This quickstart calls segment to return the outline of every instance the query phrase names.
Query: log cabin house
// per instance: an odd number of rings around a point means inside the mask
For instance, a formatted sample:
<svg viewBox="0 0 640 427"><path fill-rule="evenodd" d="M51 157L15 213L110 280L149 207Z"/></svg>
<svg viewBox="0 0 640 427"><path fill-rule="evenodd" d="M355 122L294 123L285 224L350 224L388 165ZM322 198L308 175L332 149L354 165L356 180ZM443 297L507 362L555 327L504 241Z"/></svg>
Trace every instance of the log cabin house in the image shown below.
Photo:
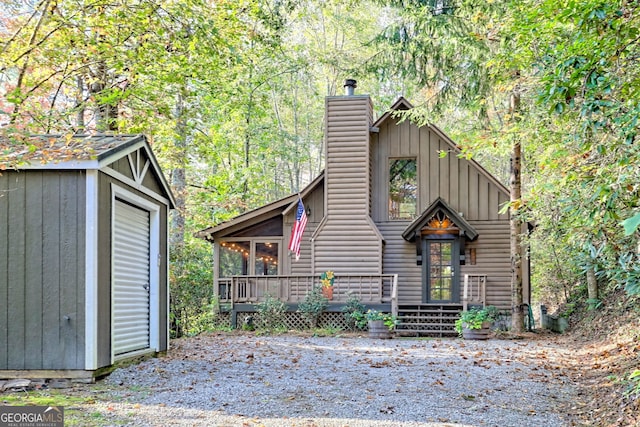
<svg viewBox="0 0 640 427"><path fill-rule="evenodd" d="M291 312L319 280L321 272L334 271L336 276L325 324L339 323L340 311L350 294L368 307L394 313L399 319L398 332L443 336L455 334L453 324L461 311L470 305L493 305L506 310L511 308L509 216L500 209L510 199L508 190L474 160L458 157L459 147L436 125L418 126L393 116L393 110L408 110L413 106L404 98L398 99L386 114L373 122L371 98L367 95L354 95L355 80L347 80L347 95L327 97L325 101L325 168L322 174L300 192L201 231L198 235L213 243L215 293L230 308L233 327L255 309L253 305L270 295L289 303ZM299 261L287 249L300 195L309 218L302 241ZM524 302L529 303L528 262L524 262Z"/></svg>

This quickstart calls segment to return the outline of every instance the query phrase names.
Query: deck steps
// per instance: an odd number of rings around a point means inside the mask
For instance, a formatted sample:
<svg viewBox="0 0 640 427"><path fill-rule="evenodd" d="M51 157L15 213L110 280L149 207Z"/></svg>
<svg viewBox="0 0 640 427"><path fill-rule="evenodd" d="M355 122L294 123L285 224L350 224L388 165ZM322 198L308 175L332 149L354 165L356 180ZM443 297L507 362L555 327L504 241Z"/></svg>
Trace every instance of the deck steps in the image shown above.
<svg viewBox="0 0 640 427"><path fill-rule="evenodd" d="M459 314L462 309L462 304L419 304L417 305L399 305L398 309L397 322L395 330L398 335L411 336L454 337L458 335L455 330L455 321L459 318Z"/></svg>

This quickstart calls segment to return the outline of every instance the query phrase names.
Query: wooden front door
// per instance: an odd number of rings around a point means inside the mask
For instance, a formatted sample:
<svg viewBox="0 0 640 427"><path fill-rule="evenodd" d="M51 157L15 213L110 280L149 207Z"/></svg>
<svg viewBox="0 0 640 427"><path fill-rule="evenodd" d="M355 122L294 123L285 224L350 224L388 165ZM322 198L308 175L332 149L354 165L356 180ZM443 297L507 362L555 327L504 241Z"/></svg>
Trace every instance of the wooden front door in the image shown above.
<svg viewBox="0 0 640 427"><path fill-rule="evenodd" d="M423 262L423 303L459 303L459 243L457 239L431 239L425 238L423 241L423 255L426 262Z"/></svg>

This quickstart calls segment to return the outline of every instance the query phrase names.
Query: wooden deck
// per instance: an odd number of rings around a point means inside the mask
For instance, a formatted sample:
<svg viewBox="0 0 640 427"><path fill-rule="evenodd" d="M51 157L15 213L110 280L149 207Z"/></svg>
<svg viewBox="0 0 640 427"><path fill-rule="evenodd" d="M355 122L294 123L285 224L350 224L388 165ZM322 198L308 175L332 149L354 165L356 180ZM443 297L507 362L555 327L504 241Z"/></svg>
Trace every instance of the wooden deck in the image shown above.
<svg viewBox="0 0 640 427"><path fill-rule="evenodd" d="M336 275L333 288L333 297L329 302L328 313L339 312L351 295L370 308L392 312L398 319L396 330L400 335L421 335L441 337L456 336L454 325L459 316L460 311L466 310L468 306L476 305L485 306L487 275L465 275L462 302L449 304L425 304L419 303L398 305L398 275ZM269 296L276 298L288 304L290 310L297 311L297 306L314 287L319 285L319 276L297 275L285 275L281 276L236 276L218 281L219 302L226 305L232 314L232 325L237 326L237 314L255 312L255 304L262 302Z"/></svg>
<svg viewBox="0 0 640 427"><path fill-rule="evenodd" d="M305 297L314 287L320 285L318 276L296 275L262 276L236 276L218 281L218 294L220 303L242 304L262 302L268 295L290 304L295 304L303 301ZM397 275L387 274L380 275L336 275L334 280L332 304L344 304L350 296L354 296L364 304L373 304L392 303L392 296L397 294Z"/></svg>

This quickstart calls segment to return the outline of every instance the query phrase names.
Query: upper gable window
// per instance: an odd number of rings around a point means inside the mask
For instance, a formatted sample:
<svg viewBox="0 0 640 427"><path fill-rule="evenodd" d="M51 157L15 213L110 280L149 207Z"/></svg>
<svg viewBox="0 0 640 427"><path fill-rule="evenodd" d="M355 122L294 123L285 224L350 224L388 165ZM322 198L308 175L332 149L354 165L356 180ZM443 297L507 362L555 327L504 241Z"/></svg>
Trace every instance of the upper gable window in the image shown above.
<svg viewBox="0 0 640 427"><path fill-rule="evenodd" d="M415 158L404 158L400 159L389 159L389 219L396 220L414 219L417 213L417 163Z"/></svg>

